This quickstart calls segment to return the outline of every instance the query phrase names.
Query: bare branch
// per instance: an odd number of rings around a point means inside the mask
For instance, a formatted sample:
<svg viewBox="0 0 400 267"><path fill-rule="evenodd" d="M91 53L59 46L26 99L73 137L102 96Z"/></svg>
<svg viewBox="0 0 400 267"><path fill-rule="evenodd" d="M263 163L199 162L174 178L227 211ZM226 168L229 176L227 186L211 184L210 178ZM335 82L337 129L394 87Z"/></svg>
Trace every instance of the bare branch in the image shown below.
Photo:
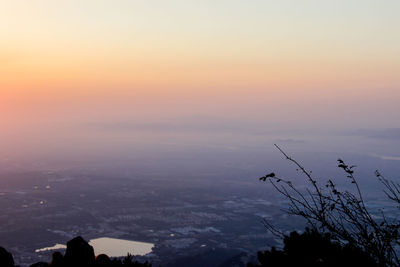
<svg viewBox="0 0 400 267"><path fill-rule="evenodd" d="M316 179L313 178L311 171L307 171L300 163L291 157L276 144L274 145L284 156L288 160L294 164L304 175L311 187L301 190L288 180L278 177L273 172L259 179L263 181L269 180L273 187L282 195L289 200L289 204L288 213L302 217L306 220L308 224L314 228L331 233L335 239L344 244L349 243L357 246L368 253L375 258L377 262L383 266L400 266L397 249L400 244L400 223L397 219L391 222L381 210L382 219L375 219L367 208L357 180L354 175L354 166L347 165L342 159L338 159L338 167L342 168L355 190L355 194L349 191L342 191L338 189L331 179L329 180L324 189L319 187ZM375 174L384 187L384 192L388 198L397 204L400 204L400 185L388 180L376 170ZM264 224L274 235L282 237L283 233L278 230L264 219Z"/></svg>

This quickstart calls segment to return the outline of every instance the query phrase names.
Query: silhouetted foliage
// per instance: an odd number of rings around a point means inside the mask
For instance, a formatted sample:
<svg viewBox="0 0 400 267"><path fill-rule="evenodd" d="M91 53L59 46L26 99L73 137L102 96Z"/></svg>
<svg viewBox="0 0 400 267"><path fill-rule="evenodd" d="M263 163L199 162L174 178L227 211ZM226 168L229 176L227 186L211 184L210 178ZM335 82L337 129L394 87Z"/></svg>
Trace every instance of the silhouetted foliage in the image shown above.
<svg viewBox="0 0 400 267"><path fill-rule="evenodd" d="M278 250L273 247L270 251L258 252L258 257L259 265L255 266L283 267L304 266L312 267L317 266L332 267L336 266L351 267L356 266L373 267L378 266L374 260L370 255L359 248L348 244L343 246L339 243L332 240L330 234L321 234L315 229L313 230L307 229L304 233L300 234L296 232L292 232L289 236L284 236L284 246L283 250ZM254 264L248 264L248 267L254 267Z"/></svg>
<svg viewBox="0 0 400 267"><path fill-rule="evenodd" d="M247 262L252 262L256 261L254 256L240 250L235 249L223 248L211 248L206 250L199 250L199 253L185 256L181 257L177 256L176 258L171 261L162 264L161 266L166 267L184 267L188 266L193 267L229 267L234 266L239 267L246 266Z"/></svg>
<svg viewBox="0 0 400 267"><path fill-rule="evenodd" d="M49 264L45 262L40 262L30 265L30 267L49 267Z"/></svg>
<svg viewBox="0 0 400 267"><path fill-rule="evenodd" d="M306 190L302 190L297 187L289 180L279 177L274 173L267 174L259 179L262 181L269 181L277 191L289 200L289 204L288 213L303 217L307 221L311 228L323 233L330 233L332 238L344 246L350 246L364 251L369 255L377 262L379 266L399 266L400 262L396 250L399 244L399 232L400 224L398 220L389 220L382 211L380 219L372 215L367 208L362 194L357 181L354 175L354 170L356 166L349 166L342 159L338 159L338 167L342 169L353 188L353 192L346 190L343 191L339 190L333 181L329 179L325 186L320 186L314 178L311 171L307 171L300 163L289 156L279 147L275 145L280 152L284 155L286 159L293 163L296 167L305 177L310 186ZM400 185L388 180L376 170L375 174L384 187L384 191L390 200L394 201L399 209L400 199ZM285 238L283 234L268 222L264 220L265 226L276 235ZM280 253L274 253L274 257L279 257Z"/></svg>

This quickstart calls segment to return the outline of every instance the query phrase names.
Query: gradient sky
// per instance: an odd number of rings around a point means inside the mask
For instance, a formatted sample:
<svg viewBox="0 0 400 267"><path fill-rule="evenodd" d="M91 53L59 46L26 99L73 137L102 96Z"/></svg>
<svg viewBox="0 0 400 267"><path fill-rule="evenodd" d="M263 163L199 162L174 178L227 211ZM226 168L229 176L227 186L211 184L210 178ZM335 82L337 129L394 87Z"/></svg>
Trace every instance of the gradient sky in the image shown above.
<svg viewBox="0 0 400 267"><path fill-rule="evenodd" d="M340 0L332 1L310 0L299 1L180 0L107 1L103 0L62 0L12 1L0 0L0 103L2 138L9 147L35 140L35 147L46 146L49 139L55 143L65 140L65 133L76 138L72 144L77 145L84 139L79 129L83 124L120 122L124 123L197 122L204 124L229 121L231 125L256 128L260 124L286 129L304 127L333 129L366 128L394 128L399 126L400 74L400 0Z"/></svg>

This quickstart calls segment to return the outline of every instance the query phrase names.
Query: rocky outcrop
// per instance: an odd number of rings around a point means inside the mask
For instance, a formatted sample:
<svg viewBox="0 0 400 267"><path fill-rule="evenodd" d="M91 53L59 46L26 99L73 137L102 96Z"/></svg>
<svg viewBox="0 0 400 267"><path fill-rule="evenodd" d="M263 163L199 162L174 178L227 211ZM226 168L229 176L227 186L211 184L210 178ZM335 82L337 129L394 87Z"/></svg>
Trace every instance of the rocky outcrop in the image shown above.
<svg viewBox="0 0 400 267"><path fill-rule="evenodd" d="M52 255L52 259L50 263L40 262L30 265L30 267L126 267L124 266L133 267L152 267L148 262L142 263L135 261L133 256L129 255L122 259L110 259L106 254L101 254L96 257L95 256L93 247L88 244L82 237L78 236L67 243L65 255L63 255L59 252L54 252ZM4 249L5 248L0 247L0 267L19 267L14 265L13 255Z"/></svg>
<svg viewBox="0 0 400 267"><path fill-rule="evenodd" d="M95 260L95 256L93 247L88 244L81 236L79 236L67 242L67 247L66 252L64 258L65 261L68 266L86 266L91 266L94 264Z"/></svg>
<svg viewBox="0 0 400 267"><path fill-rule="evenodd" d="M14 260L12 254L7 251L7 250L2 247L0 247L0 266L3 267L14 267Z"/></svg>

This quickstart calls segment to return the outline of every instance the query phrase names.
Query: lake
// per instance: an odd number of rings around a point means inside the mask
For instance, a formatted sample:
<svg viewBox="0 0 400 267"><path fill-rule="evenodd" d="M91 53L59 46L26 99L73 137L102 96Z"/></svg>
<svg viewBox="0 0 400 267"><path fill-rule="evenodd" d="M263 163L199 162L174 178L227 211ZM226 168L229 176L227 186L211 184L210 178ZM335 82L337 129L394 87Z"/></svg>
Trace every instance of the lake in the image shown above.
<svg viewBox="0 0 400 267"><path fill-rule="evenodd" d="M105 237L102 237L90 240L89 243L94 249L95 255L106 254L111 257L118 257L125 256L129 253L133 255L138 255L142 256L147 254L151 252L155 244L150 243L134 241ZM60 244L56 244L56 245L35 250L36 253L54 250L66 249L66 245Z"/></svg>

